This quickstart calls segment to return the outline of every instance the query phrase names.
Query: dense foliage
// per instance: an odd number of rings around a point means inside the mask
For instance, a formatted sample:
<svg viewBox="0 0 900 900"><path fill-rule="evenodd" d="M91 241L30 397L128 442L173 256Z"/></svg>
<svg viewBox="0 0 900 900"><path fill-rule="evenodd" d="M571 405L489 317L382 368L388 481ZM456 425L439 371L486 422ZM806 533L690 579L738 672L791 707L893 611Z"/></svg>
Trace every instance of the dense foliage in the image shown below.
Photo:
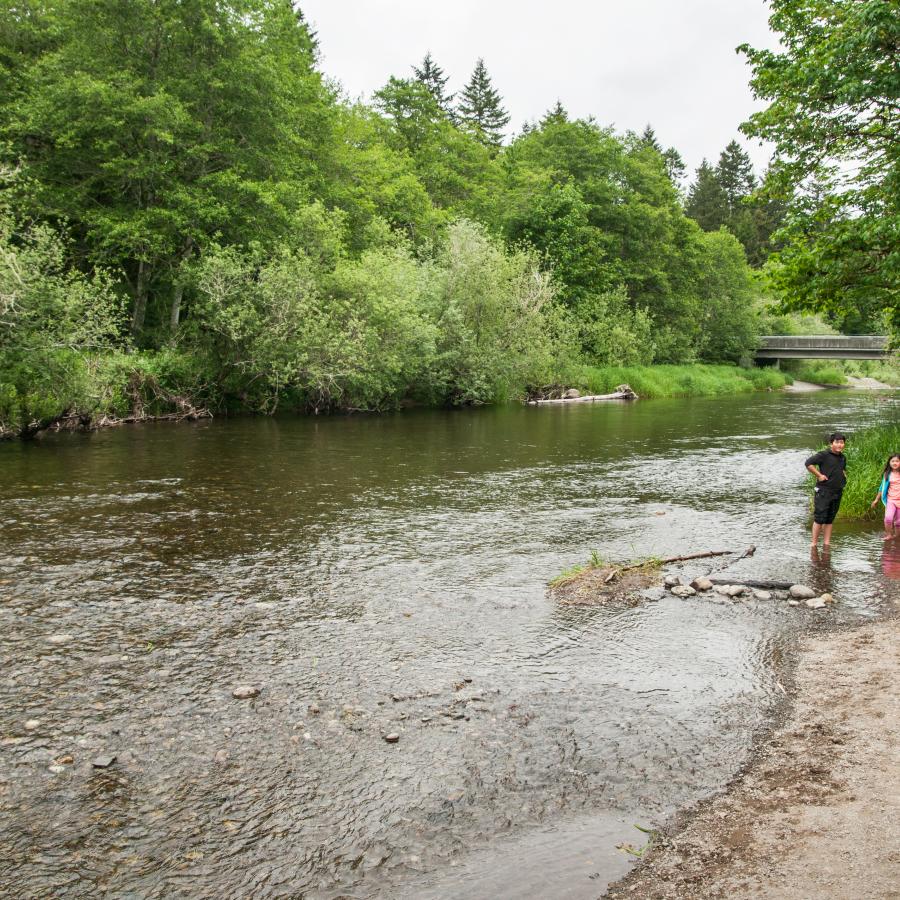
<svg viewBox="0 0 900 900"><path fill-rule="evenodd" d="M619 135L591 120L571 120L561 104L508 141L509 115L482 59L457 97L447 93L448 78L429 53L409 78L392 77L368 105L347 102L319 70L316 39L289 0L0 0L0 157L5 173L0 195L0 418L8 431L27 430L57 416L123 415L179 403L229 409L381 409L409 402L455 404L490 402L561 380L579 367L742 361L753 345L760 320L759 294L736 227L752 176L737 153L720 162L728 220L698 223L684 212L680 182L684 167L676 150L661 148L653 133Z"/></svg>
<svg viewBox="0 0 900 900"><path fill-rule="evenodd" d="M826 310L836 322L855 329L877 329L884 324L900 331L900 28L900 8L895 0L771 0L770 27L780 35L781 50L771 51L742 47L754 70L752 86L757 97L770 103L767 109L752 116L744 131L775 143L776 155L769 181L769 195L788 202L788 214L779 238L784 243L774 260L773 276L787 303L795 308Z"/></svg>

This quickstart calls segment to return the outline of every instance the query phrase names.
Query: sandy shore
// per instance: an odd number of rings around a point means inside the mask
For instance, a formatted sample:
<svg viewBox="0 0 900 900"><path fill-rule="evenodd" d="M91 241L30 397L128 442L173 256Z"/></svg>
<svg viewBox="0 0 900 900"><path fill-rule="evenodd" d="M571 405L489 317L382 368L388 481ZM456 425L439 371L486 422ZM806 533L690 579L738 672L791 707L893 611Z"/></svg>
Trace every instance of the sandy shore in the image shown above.
<svg viewBox="0 0 900 900"><path fill-rule="evenodd" d="M691 898L761 898L849 900L900 898L900 620L893 618L853 630L804 638L792 690L792 702L785 721L763 743L750 767L734 781L726 793L708 802L680 828L676 825L625 880L609 888L607 898Z"/></svg>

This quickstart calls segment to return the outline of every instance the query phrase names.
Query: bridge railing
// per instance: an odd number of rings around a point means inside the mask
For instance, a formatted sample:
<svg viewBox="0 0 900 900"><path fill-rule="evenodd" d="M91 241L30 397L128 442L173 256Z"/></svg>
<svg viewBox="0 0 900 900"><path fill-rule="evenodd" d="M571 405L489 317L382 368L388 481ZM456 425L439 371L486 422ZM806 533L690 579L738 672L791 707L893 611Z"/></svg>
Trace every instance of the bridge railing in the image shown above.
<svg viewBox="0 0 900 900"><path fill-rule="evenodd" d="M778 348L793 349L804 349L814 347L824 349L833 349L884 350L888 347L888 337L884 335L854 335L850 336L838 335L767 335L760 338L759 349L774 349Z"/></svg>
<svg viewBox="0 0 900 900"><path fill-rule="evenodd" d="M760 338L758 348L755 355L758 360L801 359L842 359L873 360L890 358L895 352L888 349L890 339L884 335L855 335L851 336L837 335L768 335Z"/></svg>

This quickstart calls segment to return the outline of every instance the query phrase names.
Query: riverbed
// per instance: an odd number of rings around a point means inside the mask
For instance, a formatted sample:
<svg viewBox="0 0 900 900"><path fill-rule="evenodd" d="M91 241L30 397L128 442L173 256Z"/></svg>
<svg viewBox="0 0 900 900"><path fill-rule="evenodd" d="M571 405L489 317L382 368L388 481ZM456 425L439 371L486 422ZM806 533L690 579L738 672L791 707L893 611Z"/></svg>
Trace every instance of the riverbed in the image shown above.
<svg viewBox="0 0 900 900"><path fill-rule="evenodd" d="M900 408L893 395L831 391L553 408L506 408L321 419L255 419L137 426L0 446L0 685L0 883L16 896L263 897L596 897L633 864L621 844L641 845L644 832L721 787L747 758L752 741L783 697L779 661L797 633L822 621L873 619L897 595L900 557L878 539L878 524L838 525L830 557L810 558L802 461L832 427L848 430L897 418ZM596 552L616 560L729 548L739 552L752 543L758 551L727 571L738 577L805 581L839 599L835 610L800 610L772 602L661 599L636 606L556 607L546 594L547 580ZM240 701L231 695L238 684L259 687L258 697ZM722 562L697 561L688 576ZM102 755L116 758L107 769L92 766Z"/></svg>

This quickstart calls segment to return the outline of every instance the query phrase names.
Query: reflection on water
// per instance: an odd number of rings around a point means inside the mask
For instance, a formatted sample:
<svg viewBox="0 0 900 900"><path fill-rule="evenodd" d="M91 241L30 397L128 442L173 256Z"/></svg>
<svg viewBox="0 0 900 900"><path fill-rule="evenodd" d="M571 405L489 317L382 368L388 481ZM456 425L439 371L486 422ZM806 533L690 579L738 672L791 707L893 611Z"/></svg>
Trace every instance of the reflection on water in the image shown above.
<svg viewBox="0 0 900 900"><path fill-rule="evenodd" d="M883 541L882 556L882 573L887 579L896 580L900 580L900 541L896 537L888 541Z"/></svg>
<svg viewBox="0 0 900 900"><path fill-rule="evenodd" d="M768 667L785 632L815 616L866 617L897 596L900 541L878 542L878 524L836 528L831 558L810 559L802 461L830 427L851 430L897 412L892 400L832 393L548 409L508 409L318 420L249 420L124 429L0 447L0 686L0 884L15 884L20 896L397 896L541 896L550 882L558 896L594 897L629 864L616 844L636 841L633 823L652 825L722 784L744 757L752 734L779 695ZM748 578L807 581L839 598L835 611L794 610L779 604L664 600L635 608L554 608L545 595L546 580L597 550L615 559L725 548L741 550L753 542L758 552L729 570ZM230 691L241 683L262 688L256 700L235 701ZM90 766L102 752L118 757L109 770Z"/></svg>

